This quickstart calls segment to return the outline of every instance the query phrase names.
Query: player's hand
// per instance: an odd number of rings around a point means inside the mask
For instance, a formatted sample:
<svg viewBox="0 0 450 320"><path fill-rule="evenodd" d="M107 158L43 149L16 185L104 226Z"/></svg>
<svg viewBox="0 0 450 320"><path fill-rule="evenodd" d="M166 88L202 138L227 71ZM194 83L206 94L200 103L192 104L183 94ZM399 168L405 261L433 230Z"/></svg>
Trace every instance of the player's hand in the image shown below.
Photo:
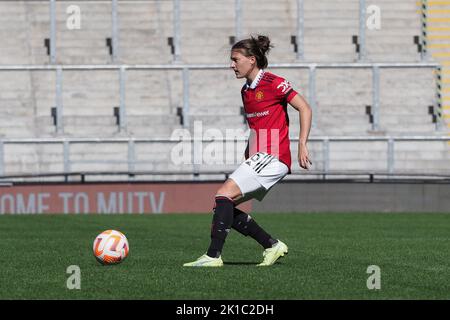
<svg viewBox="0 0 450 320"><path fill-rule="evenodd" d="M309 158L309 153L306 143L299 143L298 154L298 159L300 167L304 169L309 170L309 169L312 164L311 160Z"/></svg>

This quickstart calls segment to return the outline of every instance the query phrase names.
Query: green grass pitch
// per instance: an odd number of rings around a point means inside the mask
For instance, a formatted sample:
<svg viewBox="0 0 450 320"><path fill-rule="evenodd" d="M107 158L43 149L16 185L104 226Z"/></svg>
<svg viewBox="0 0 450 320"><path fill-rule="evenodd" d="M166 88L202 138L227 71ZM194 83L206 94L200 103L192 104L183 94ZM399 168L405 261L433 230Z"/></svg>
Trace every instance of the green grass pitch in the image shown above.
<svg viewBox="0 0 450 320"><path fill-rule="evenodd" d="M0 216L1 269L0 276L0 299L217 299L450 299L450 216L443 214L325 214L255 214L254 218L273 235L283 240L289 247L289 254L272 267L260 269L254 265L262 261L262 248L253 240L232 231L226 242L223 254L224 268L183 268L182 264L204 253L209 243L210 215L166 215ZM92 255L92 243L97 234L106 229L116 229L125 233L130 243L130 255L123 263L113 266L101 266ZM65 272L69 265L78 265L81 270L81 290L68 290L66 284L69 275ZM367 267L374 264L380 267L381 289L372 291L367 288Z"/></svg>

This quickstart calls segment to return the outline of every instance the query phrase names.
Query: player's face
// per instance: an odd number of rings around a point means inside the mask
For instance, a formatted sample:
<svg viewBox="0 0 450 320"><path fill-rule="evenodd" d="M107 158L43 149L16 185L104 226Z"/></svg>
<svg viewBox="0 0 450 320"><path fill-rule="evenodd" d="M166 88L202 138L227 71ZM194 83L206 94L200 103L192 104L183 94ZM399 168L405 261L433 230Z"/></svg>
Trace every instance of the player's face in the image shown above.
<svg viewBox="0 0 450 320"><path fill-rule="evenodd" d="M253 56L248 57L244 55L239 51L235 50L233 50L230 57L231 61L230 68L235 72L236 78L240 79L241 78L248 78L248 77L255 67L256 61L255 57Z"/></svg>

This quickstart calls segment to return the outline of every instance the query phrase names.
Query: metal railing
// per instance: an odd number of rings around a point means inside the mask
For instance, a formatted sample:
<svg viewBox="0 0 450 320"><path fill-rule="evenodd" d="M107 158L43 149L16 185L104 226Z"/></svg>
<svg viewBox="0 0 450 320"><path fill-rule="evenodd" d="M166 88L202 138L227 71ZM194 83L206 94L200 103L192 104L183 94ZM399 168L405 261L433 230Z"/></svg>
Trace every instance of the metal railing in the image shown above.
<svg viewBox="0 0 450 320"><path fill-rule="evenodd" d="M181 7L180 0L174 0L173 3L174 16L173 23L174 35L173 40L174 52L173 56L174 62L179 62L181 59L181 48L180 44L181 34L181 24L180 19Z"/></svg>
<svg viewBox="0 0 450 320"><path fill-rule="evenodd" d="M235 0L235 34L236 40L237 40L241 39L242 35L242 0Z"/></svg>
<svg viewBox="0 0 450 320"><path fill-rule="evenodd" d="M348 68L372 68L372 88L373 96L372 101L373 115L372 130L379 130L379 68L428 67L438 69L438 64L425 62L427 50L426 43L427 0L422 0L421 12L422 20L421 51L422 63L413 63L385 64L381 63L365 64L356 64L352 63L344 64L285 64L289 68L309 68L309 96L311 107L316 108L315 90L316 69L337 67ZM177 69L183 71L183 116L186 120L184 125L189 126L189 71L193 69L218 69L227 67L214 65L208 66L183 65L169 66L143 66L111 66L120 71L120 120L119 129L126 132L126 112L124 100L126 69ZM179 63L182 59L180 42L181 34L181 0L172 0L173 4L173 30L174 62ZM111 0L111 16L112 28L111 32L112 58L113 63L119 60L119 28L118 5L120 0ZM296 28L297 54L297 59L302 61L304 53L303 43L304 27L304 0L297 0L297 24ZM366 0L359 0L359 37L358 41L359 49L359 61L363 62L366 57L365 41L366 19ZM56 0L49 0L50 10L50 63L55 64L57 59L56 44ZM57 71L56 105L59 120L63 113L62 106L61 92L62 70L74 70L73 66L55 66ZM235 0L235 35L238 40L242 33L242 0ZM436 102L433 115L437 118L435 129L439 130L441 125L441 102ZM94 69L105 70L105 66L85 66L76 68L80 70L89 70ZM63 133L62 120L58 122L57 129L58 133ZM438 85L436 91L436 96L440 97ZM284 67L279 64L271 67ZM0 70L7 70L5 67Z"/></svg>
<svg viewBox="0 0 450 320"><path fill-rule="evenodd" d="M364 0L359 0L359 37L358 42L359 46L358 55L358 61L365 61L366 57L366 5L366 1Z"/></svg>
<svg viewBox="0 0 450 320"><path fill-rule="evenodd" d="M173 56L173 61L176 62L182 61L181 34L181 0L168 0L173 2L173 45L174 49ZM366 26L367 4L366 0L354 0L359 2L358 23L358 42L359 48L358 53L358 61L363 62L366 58ZM304 59L304 0L296 0L296 29L292 32L296 34L296 43L297 47L296 58L300 61ZM120 31L119 26L118 5L122 0L104 0L104 2L111 2L111 20L112 28L111 32L112 60L114 63L119 57L119 35ZM50 27L50 63L55 63L56 59L56 7L55 9L56 0L48 0L50 7L49 13ZM422 61L427 60L427 14L428 0L421 0L421 20L420 51ZM235 39L241 39L243 27L243 13L242 0L234 0L234 9ZM60 2L65 1L69 2L71 0L57 0ZM147 2L144 0L138 0L135 2Z"/></svg>
<svg viewBox="0 0 450 320"><path fill-rule="evenodd" d="M428 0L421 0L421 34L419 38L420 38L420 48L421 60L424 61L428 59L428 50L427 46L428 30Z"/></svg>
<svg viewBox="0 0 450 320"><path fill-rule="evenodd" d="M112 62L114 63L118 60L119 54L119 29L118 8L118 0L112 0L112 14L111 18L112 24L112 44L111 42L112 48Z"/></svg>
<svg viewBox="0 0 450 320"><path fill-rule="evenodd" d="M229 65L217 64L211 64L207 65L197 64L169 64L167 65L6 65L0 66L0 72L15 71L56 71L55 103L58 114L57 132L63 133L64 129L62 124L63 106L62 92L63 82L63 71L68 70L74 71L111 70L119 71L119 102L120 122L119 127L121 131L126 131L126 110L125 99L126 91L125 82L127 70L150 70L154 71L163 70L177 70L182 71L183 93L183 102L182 113L185 127L189 129L190 101L189 103L190 89L190 70L225 70L229 69ZM372 73L372 109L373 115L372 130L379 130L380 88L380 69L387 68L428 68L440 71L440 64L429 62L422 62L418 63L295 63L273 64L269 65L269 68L309 69L309 90L308 101L313 110L317 109L316 94L316 69L371 69ZM436 101L434 111L437 117L436 126L436 130L440 129L441 123L441 119L439 116L441 112ZM313 118L313 127L315 127L315 118Z"/></svg>
<svg viewBox="0 0 450 320"><path fill-rule="evenodd" d="M191 144L192 159L202 159L196 153L203 152L202 145L207 142L216 142L220 143L227 142L238 143L247 141L244 137L212 139L196 138L163 138L120 138L98 139L81 138L13 139L0 140L0 179L6 179L22 177L41 177L80 175L126 175L130 176L143 175L190 175L194 176L205 175L205 176L223 174L226 178L229 173L223 166L216 166L212 169L207 165L188 163L186 167L193 167L190 171L135 170L137 165L153 165L155 161L147 161L137 160L136 147L137 143L154 144L159 143L170 144L187 143ZM420 170L405 170L397 169L395 165L396 161L395 145L400 142L411 142L416 144L420 142L443 142L450 141L450 136L397 136L375 137L360 136L348 137L321 137L317 136L309 139L310 144L321 143L321 165L315 164L316 167L322 167L322 170L302 171L301 175L323 176L324 180L328 176L374 175L385 176L424 176L450 178L450 153L442 159L436 159L440 161L449 161L448 170L439 169L433 172L424 172ZM34 146L54 144L61 146L62 162L64 170L60 172L44 172L40 173L12 172L7 171L5 145L29 145ZM375 142L386 142L386 170L375 171L371 168L360 170L330 170L331 164L330 143L353 142L360 152L366 151L360 142L366 142L365 146ZM71 147L76 144L107 144L128 145L122 160L72 160L71 155ZM127 171L120 168L106 172L96 170L80 172L71 168L78 164L97 164L104 165L111 164L116 165L127 164ZM291 138L291 144L298 143L298 138ZM236 168L240 163L235 163Z"/></svg>
<svg viewBox="0 0 450 320"><path fill-rule="evenodd" d="M304 13L304 0L297 0L297 28L296 33L297 53L296 58L299 62L300 61L304 60L304 20L305 22Z"/></svg>
<svg viewBox="0 0 450 320"><path fill-rule="evenodd" d="M56 0L51 0L49 1L50 9L50 63L54 64L55 62L56 64Z"/></svg>

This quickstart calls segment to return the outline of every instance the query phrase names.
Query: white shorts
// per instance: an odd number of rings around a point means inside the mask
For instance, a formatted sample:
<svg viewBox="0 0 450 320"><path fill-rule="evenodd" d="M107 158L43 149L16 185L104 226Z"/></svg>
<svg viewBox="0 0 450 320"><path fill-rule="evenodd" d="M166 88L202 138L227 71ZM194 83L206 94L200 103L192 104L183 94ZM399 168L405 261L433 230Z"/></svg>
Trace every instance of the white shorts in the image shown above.
<svg viewBox="0 0 450 320"><path fill-rule="evenodd" d="M286 164L280 161L275 157L269 154L261 152L259 152L243 162L229 177L231 179L237 184L244 198L237 202L242 202L254 198L261 201L273 185L285 177L289 170Z"/></svg>

